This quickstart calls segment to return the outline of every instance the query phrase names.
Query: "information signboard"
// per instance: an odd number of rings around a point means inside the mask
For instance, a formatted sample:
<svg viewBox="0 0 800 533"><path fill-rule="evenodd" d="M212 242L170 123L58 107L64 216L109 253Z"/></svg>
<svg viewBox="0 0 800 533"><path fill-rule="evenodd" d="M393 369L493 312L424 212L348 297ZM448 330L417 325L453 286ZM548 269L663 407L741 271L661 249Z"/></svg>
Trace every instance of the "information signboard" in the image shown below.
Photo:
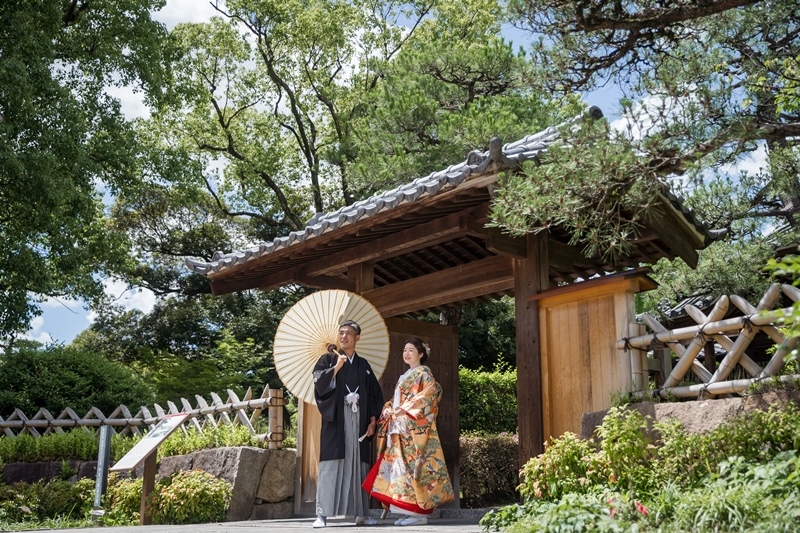
<svg viewBox="0 0 800 533"><path fill-rule="evenodd" d="M108 470L113 471L125 471L134 469L137 465L143 461L176 429L189 417L189 413L180 413L178 414L168 415L150 431L124 456L112 467Z"/></svg>

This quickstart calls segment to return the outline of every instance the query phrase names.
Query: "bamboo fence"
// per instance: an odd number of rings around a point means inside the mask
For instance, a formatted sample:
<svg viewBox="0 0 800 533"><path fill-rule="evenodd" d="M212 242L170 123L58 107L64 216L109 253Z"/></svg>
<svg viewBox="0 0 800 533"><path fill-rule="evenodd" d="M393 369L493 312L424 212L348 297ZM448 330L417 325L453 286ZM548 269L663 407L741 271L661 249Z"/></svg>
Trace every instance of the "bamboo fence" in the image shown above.
<svg viewBox="0 0 800 533"><path fill-rule="evenodd" d="M800 290L790 285L772 284L755 307L737 295L720 297L708 315L693 305L685 306L686 312L698 324L669 331L651 315L643 314L642 321L653 333L617 340L617 349L630 352L634 379L648 372L647 352L659 346L666 346L678 355L677 362L665 378L660 389L645 392L643 384L633 391L635 396L640 399L650 396L703 399L709 396L740 393L753 384L766 379L778 379L784 382L800 381L800 375L778 376L784 365L785 357L797 348L799 337L786 337L779 328L792 311L791 307L773 310L782 293L795 303L800 299ZM763 369L745 352L758 332L764 332L778 347ZM715 343L725 352L724 359L712 371L696 359L709 343ZM742 312L743 316L724 319L731 302ZM748 377L741 379L728 379L738 365ZM642 380L633 379L635 385L640 385ZM690 380L687 376L690 371L695 376ZM698 383L686 385L691 380Z"/></svg>
<svg viewBox="0 0 800 533"><path fill-rule="evenodd" d="M72 408L65 408L57 417L53 417L46 409L42 408L30 419L18 408L6 419L0 418L0 429L7 438L26 434L36 437L56 432L63 433L64 429L81 428L87 430L108 425L114 433L136 435L153 428L167 415L186 413L190 415L181 428L185 433L189 425L201 433L205 427L216 427L221 424L236 425L241 424L262 442L267 441L270 449L281 449L284 436L283 412L285 401L282 389L272 389L266 387L260 398L253 399L251 388L246 391L244 398L240 400L232 390L227 389L227 400L223 401L217 393L210 393L211 403L200 395L195 396L197 407L193 407L187 399L181 398L181 409L169 400L167 410L154 403L155 416L146 406L142 406L135 415L131 415L131 410L124 405L120 405L107 417L98 408L93 407L82 417L78 416ZM256 422L264 409L268 410L268 433L258 434L255 428Z"/></svg>

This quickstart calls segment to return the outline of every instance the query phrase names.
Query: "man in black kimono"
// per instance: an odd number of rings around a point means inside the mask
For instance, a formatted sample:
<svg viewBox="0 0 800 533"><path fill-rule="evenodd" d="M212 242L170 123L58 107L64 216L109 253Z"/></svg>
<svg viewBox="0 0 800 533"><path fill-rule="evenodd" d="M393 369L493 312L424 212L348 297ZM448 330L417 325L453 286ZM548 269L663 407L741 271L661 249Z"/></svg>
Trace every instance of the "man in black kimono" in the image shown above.
<svg viewBox="0 0 800 533"><path fill-rule="evenodd" d="M317 518L313 525L314 528L326 527L326 517L340 515L355 516L356 524L374 525L378 521L369 517L369 495L361 487L372 463L371 450L371 438L376 429L376 421L380 415L383 405L382 391L369 362L356 354L356 344L360 338L361 327L351 319L340 324L338 335L341 354L327 353L320 357L313 371L315 386L315 399L322 416L319 467L317 486L316 509Z"/></svg>

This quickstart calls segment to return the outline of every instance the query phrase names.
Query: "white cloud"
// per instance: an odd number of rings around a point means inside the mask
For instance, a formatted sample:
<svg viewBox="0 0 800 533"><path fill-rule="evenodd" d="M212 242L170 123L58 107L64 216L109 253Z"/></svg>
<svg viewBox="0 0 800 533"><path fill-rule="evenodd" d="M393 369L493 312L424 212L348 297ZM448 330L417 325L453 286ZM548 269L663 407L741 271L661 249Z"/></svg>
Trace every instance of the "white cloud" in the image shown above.
<svg viewBox="0 0 800 533"><path fill-rule="evenodd" d="M755 151L749 152L735 162L721 167L721 172L729 174L740 174L745 172L749 175L755 175L765 170L766 165L768 161L768 156L765 142L759 142L758 147Z"/></svg>
<svg viewBox="0 0 800 533"><path fill-rule="evenodd" d="M155 294L147 288L130 288L124 281L113 279L109 279L104 282L105 293L111 297L114 303L126 310L139 310L145 313L149 313L154 307L157 300Z"/></svg>
<svg viewBox="0 0 800 533"><path fill-rule="evenodd" d="M154 14L153 18L163 23L170 29L179 23L188 22L201 22L208 21L210 17L219 14L212 6L213 1L183 0L168 0L164 8Z"/></svg>
<svg viewBox="0 0 800 533"><path fill-rule="evenodd" d="M120 101L121 109L126 119L131 120L137 118L146 118L150 116L150 109L144 104L144 94L140 91L136 91L131 87L126 87L110 86L105 89L107 93Z"/></svg>
<svg viewBox="0 0 800 533"><path fill-rule="evenodd" d="M666 102L663 98L656 96L648 96L634 103L632 107L633 116L628 112L611 121L610 126L612 130L620 132L633 140L640 140L647 135L657 125L657 121L661 121L677 113L676 108L680 104L677 100L673 102L671 106L667 107ZM663 112L667 108L667 113Z"/></svg>
<svg viewBox="0 0 800 533"><path fill-rule="evenodd" d="M53 337L47 332L43 330L45 322L44 317L38 316L33 319L30 324L30 328L26 334L22 335L22 338L46 344L53 342Z"/></svg>

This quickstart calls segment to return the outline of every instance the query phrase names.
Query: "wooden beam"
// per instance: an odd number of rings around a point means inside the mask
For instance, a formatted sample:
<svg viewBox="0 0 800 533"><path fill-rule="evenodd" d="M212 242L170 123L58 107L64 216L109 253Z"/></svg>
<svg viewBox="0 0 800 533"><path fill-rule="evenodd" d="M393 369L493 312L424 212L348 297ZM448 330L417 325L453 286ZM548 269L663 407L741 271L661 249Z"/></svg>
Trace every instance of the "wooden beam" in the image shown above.
<svg viewBox="0 0 800 533"><path fill-rule="evenodd" d="M576 264L591 265L591 261L587 259L580 249L571 245L562 243L554 239L550 238L547 242L548 254L548 261L550 266L559 271L573 272L576 268Z"/></svg>
<svg viewBox="0 0 800 533"><path fill-rule="evenodd" d="M545 232L527 236L529 257L524 260L514 260L516 333L517 392L518 410L518 428L520 452L520 464L525 464L530 458L535 457L544 452L544 442L548 436L544 436L544 420L542 372L542 351L540 333L540 323L538 302L529 299L548 286L548 240Z"/></svg>
<svg viewBox="0 0 800 533"><path fill-rule="evenodd" d="M284 286L296 282L296 278L299 268L295 267L265 276L252 275L242 279L231 278L210 279L210 285L213 296L219 295L242 291L242 290L255 289L269 290L273 288Z"/></svg>
<svg viewBox="0 0 800 533"><path fill-rule="evenodd" d="M527 244L525 238L517 238L503 233L497 228L491 228L486 244L487 249L499 255L503 255L517 259L523 259L527 257Z"/></svg>
<svg viewBox="0 0 800 533"><path fill-rule="evenodd" d="M488 212L488 203L428 222L327 256L325 258L308 263L302 270L312 275L336 272L355 264L371 261L387 259L468 234L467 219L483 216Z"/></svg>
<svg viewBox="0 0 800 533"><path fill-rule="evenodd" d="M642 292L652 290L658 288L658 283L647 275L652 271L648 268L644 267L635 269L578 282L567 285L541 291L527 297L531 301L573 293L579 291L585 292L590 289L595 289L625 280L636 280L638 287L637 292Z"/></svg>
<svg viewBox="0 0 800 533"><path fill-rule="evenodd" d="M486 259L462 265L364 292L362 295L375 305L384 317L396 316L483 295L510 289L514 286L513 262L508 258L501 256L495 256Z"/></svg>
<svg viewBox="0 0 800 533"><path fill-rule="evenodd" d="M307 287L322 289L337 289L355 292L357 284L352 279L348 279L332 276L308 276L301 272L295 277L294 282Z"/></svg>

